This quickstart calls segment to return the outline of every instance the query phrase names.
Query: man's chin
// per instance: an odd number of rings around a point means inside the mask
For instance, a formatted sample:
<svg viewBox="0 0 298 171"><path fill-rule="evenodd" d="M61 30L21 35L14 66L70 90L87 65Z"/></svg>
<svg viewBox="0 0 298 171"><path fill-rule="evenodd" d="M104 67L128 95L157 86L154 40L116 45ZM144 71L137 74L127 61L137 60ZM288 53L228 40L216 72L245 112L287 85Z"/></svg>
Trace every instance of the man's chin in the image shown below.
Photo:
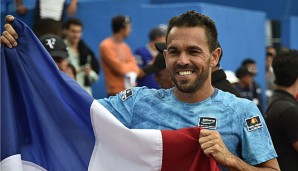
<svg viewBox="0 0 298 171"><path fill-rule="evenodd" d="M180 91L184 93L192 93L196 91L194 88L189 85L181 85L177 86L176 84L176 88Z"/></svg>

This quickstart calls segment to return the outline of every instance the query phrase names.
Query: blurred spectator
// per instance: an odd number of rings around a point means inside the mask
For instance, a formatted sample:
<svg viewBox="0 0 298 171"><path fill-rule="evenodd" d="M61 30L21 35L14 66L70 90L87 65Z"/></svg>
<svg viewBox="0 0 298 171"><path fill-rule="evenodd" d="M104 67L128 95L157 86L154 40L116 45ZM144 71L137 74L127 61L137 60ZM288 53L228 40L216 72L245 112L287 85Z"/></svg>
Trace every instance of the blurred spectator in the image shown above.
<svg viewBox="0 0 298 171"><path fill-rule="evenodd" d="M266 50L266 90L265 94L268 102L269 100L272 95L275 88L274 80L275 78L272 67L272 62L274 58L276 55L276 50L272 47L267 47Z"/></svg>
<svg viewBox="0 0 298 171"><path fill-rule="evenodd" d="M153 63L153 61L156 57L158 54L158 52L155 46L155 43L158 42L165 42L166 26L160 26L154 28L149 32L149 36L148 36L150 41L146 44L146 46L140 48L135 51L135 55L138 65L142 68L148 65ZM159 86L157 82L156 82L154 78L154 74L149 74L151 75L146 75L146 76L137 80L137 86L145 86L149 88L159 88Z"/></svg>
<svg viewBox="0 0 298 171"><path fill-rule="evenodd" d="M123 40L128 37L131 31L131 24L130 17L121 15L113 17L111 24L112 26L113 35L105 39L100 43L99 48L99 52L101 56L102 63L106 81L106 86L108 95L115 95L121 91L136 85L136 79L138 75L142 75L142 71L139 68L137 64L130 48Z"/></svg>
<svg viewBox="0 0 298 171"><path fill-rule="evenodd" d="M165 89L173 87L174 85L172 81L171 76L169 72L166 68L165 60L163 55L163 51L166 47L166 46L165 42L157 42L155 43L155 47L158 51L158 53L157 55L153 61L154 62L144 67L143 70L146 75L151 74L155 75L154 76L154 78L159 87Z"/></svg>
<svg viewBox="0 0 298 171"><path fill-rule="evenodd" d="M240 81L236 84L235 85L235 89L239 92L240 96L241 97L245 98L254 102L258 107L261 112L263 108L259 105L261 104L259 99L261 98L259 93L256 90L260 87L256 87L256 85L254 82L254 77L255 73L247 67L245 66L241 66L243 67L238 68L236 72L236 75L239 80Z"/></svg>
<svg viewBox="0 0 298 171"><path fill-rule="evenodd" d="M275 76L275 82L277 87L270 101L266 114L267 114L266 121L274 146L278 155L277 159L281 170L290 171L298 171L298 107L298 103L295 98L295 96L298 92L298 50L289 50L288 52L282 53L276 56L273 60L273 69Z"/></svg>
<svg viewBox="0 0 298 171"><path fill-rule="evenodd" d="M68 20L65 23L64 31L65 37L64 41L68 48L69 56L69 62L74 66L76 70L77 76L76 78L78 82L88 93L92 95L92 90L91 85L97 81L98 80L99 66L98 62L90 48L86 45L82 39L83 25L81 21L76 18L72 18Z"/></svg>
<svg viewBox="0 0 298 171"><path fill-rule="evenodd" d="M41 42L46 49L52 57L60 70L64 72L66 72L68 64L68 52L65 44L62 38L52 34L48 34L44 35L39 38Z"/></svg>
<svg viewBox="0 0 298 171"><path fill-rule="evenodd" d="M235 95L235 96L240 97L240 95L236 89L233 86L227 79L227 77L223 69L220 69L220 62L222 58L223 54L223 52L221 46L219 42L217 42L217 47L221 49L221 54L220 54L218 62L216 66L212 68L211 81L212 85L217 88L223 91L228 92Z"/></svg>
<svg viewBox="0 0 298 171"><path fill-rule="evenodd" d="M171 78L170 72L166 69L164 69L160 71L159 70L156 74L155 72L155 79L158 84L160 88L167 89L174 87L174 84Z"/></svg>
<svg viewBox="0 0 298 171"><path fill-rule="evenodd" d="M67 74L75 80L76 80L76 75L77 75L75 67L70 63L68 63L67 68L65 72Z"/></svg>
<svg viewBox="0 0 298 171"><path fill-rule="evenodd" d="M239 80L236 76L234 72L229 70L225 70L224 72L225 72L227 80L233 85L237 84L239 81Z"/></svg>
<svg viewBox="0 0 298 171"><path fill-rule="evenodd" d="M38 0L36 1L35 10L35 15L33 29L38 38L39 37L45 34L56 34L54 35L62 36L62 22L63 14L64 10L65 0ZM70 16L72 16L76 13L77 5L77 1L79 0L71 0L71 1L68 7L67 12ZM21 0L17 0L17 12L20 14L25 14L27 11L27 7L23 5L23 1Z"/></svg>
<svg viewBox="0 0 298 171"><path fill-rule="evenodd" d="M264 108L263 104L262 91L259 84L254 80L254 78L257 74L257 69L255 60L248 58L242 61L242 67L246 67L251 74L252 78L252 84L247 85L243 87L242 92L241 89L238 85L238 91L239 89L242 93L242 96L240 92L240 94L242 97L247 98L255 102L262 114L264 113ZM244 85L242 84L241 84L242 86ZM237 77L239 78L238 75ZM250 87L247 87L248 86Z"/></svg>

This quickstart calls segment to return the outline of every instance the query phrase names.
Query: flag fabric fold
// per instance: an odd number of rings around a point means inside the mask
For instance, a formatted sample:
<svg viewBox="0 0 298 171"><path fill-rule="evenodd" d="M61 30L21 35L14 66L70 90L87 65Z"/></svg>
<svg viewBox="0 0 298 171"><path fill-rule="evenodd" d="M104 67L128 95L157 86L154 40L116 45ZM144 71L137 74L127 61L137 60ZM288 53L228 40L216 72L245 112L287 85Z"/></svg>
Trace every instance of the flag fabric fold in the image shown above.
<svg viewBox="0 0 298 171"><path fill-rule="evenodd" d="M128 129L122 124L106 109L86 92L71 78L59 71L51 57L29 28L16 17L12 25L19 35L18 46L11 49L7 48L2 45L1 50L1 170L5 171L32 170L70 170L93 170L108 171L112 170L151 171L159 170L168 171L192 170L213 171L220 169L213 159L204 155L197 141L200 128L188 128L175 131L170 130Z"/></svg>

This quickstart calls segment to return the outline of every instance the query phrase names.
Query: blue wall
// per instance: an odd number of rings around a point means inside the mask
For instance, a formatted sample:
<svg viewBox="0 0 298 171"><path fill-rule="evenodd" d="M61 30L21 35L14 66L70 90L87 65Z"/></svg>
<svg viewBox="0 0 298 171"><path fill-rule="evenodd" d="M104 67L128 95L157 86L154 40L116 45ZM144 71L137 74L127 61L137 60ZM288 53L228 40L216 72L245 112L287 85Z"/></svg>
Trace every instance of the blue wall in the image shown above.
<svg viewBox="0 0 298 171"><path fill-rule="evenodd" d="M282 19L292 15L297 16L298 16L298 1L296 0L200 0L200 2L212 3L215 4L234 7L246 9L257 10L262 11L266 13L268 18L273 19ZM194 2L198 2L198 0L152 0L149 2L158 4L163 3L179 3Z"/></svg>
<svg viewBox="0 0 298 171"><path fill-rule="evenodd" d="M83 21L84 29L83 38L95 53L98 57L98 44L105 38L111 35L110 22L111 18L115 15L122 14L130 15L132 19L132 34L127 40L133 50L145 44L148 40L147 35L149 30L153 27L162 23L167 24L168 21L172 16L180 14L188 10L195 10L207 15L214 19L218 28L219 34L219 39L222 45L224 53L224 56L221 63L223 68L235 71L245 57L250 57L256 60L259 73L257 77L257 80L264 89L264 75L265 33L265 26L266 14L263 12L250 10L246 10L237 8L203 3L189 3L179 4L175 3L167 4L151 4L144 0L141 1L135 0L98 1L88 1L80 0L79 3L77 16ZM106 96L103 74L101 76L100 81L94 85L95 98L101 98ZM31 10L27 16L19 17L30 25L32 21L33 10Z"/></svg>
<svg viewBox="0 0 298 171"><path fill-rule="evenodd" d="M288 18L283 20L282 25L282 37L283 37L282 41L283 45L292 49L298 49L298 17L297 17L292 16Z"/></svg>

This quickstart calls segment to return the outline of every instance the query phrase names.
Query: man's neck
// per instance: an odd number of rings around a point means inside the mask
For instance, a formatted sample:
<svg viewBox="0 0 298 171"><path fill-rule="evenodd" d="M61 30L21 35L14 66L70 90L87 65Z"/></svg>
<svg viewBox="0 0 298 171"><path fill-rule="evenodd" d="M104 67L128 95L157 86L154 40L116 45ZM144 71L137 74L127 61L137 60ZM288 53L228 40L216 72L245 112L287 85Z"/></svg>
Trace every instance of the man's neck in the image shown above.
<svg viewBox="0 0 298 171"><path fill-rule="evenodd" d="M252 84L253 83L250 84L240 80L239 83L238 83L240 87L244 89L247 88L251 88Z"/></svg>
<svg viewBox="0 0 298 171"><path fill-rule="evenodd" d="M211 83L208 85L203 85L200 90L195 91L197 92L189 93L185 93L180 91L179 89L175 88L174 90L174 94L176 98L183 102L188 103L195 103L200 102L208 98L214 93L215 89L215 88L212 87Z"/></svg>
<svg viewBox="0 0 298 171"><path fill-rule="evenodd" d="M67 38L67 42L70 47L74 49L77 49L78 47L79 42L75 42L69 41Z"/></svg>
<svg viewBox="0 0 298 171"><path fill-rule="evenodd" d="M113 41L117 42L115 43L119 43L123 42L124 38L123 37L120 33L114 33L112 36Z"/></svg>
<svg viewBox="0 0 298 171"><path fill-rule="evenodd" d="M151 50L156 51L157 51L156 47L155 46L155 42L151 41L153 42L149 42L148 44Z"/></svg>
<svg viewBox="0 0 298 171"><path fill-rule="evenodd" d="M219 68L218 66L217 66L213 67L212 68L212 73L220 69Z"/></svg>
<svg viewBox="0 0 298 171"><path fill-rule="evenodd" d="M280 90L287 92L293 96L294 97L296 97L297 90L295 86L291 85L293 86L288 87L280 86L276 86L278 87L275 89Z"/></svg>

